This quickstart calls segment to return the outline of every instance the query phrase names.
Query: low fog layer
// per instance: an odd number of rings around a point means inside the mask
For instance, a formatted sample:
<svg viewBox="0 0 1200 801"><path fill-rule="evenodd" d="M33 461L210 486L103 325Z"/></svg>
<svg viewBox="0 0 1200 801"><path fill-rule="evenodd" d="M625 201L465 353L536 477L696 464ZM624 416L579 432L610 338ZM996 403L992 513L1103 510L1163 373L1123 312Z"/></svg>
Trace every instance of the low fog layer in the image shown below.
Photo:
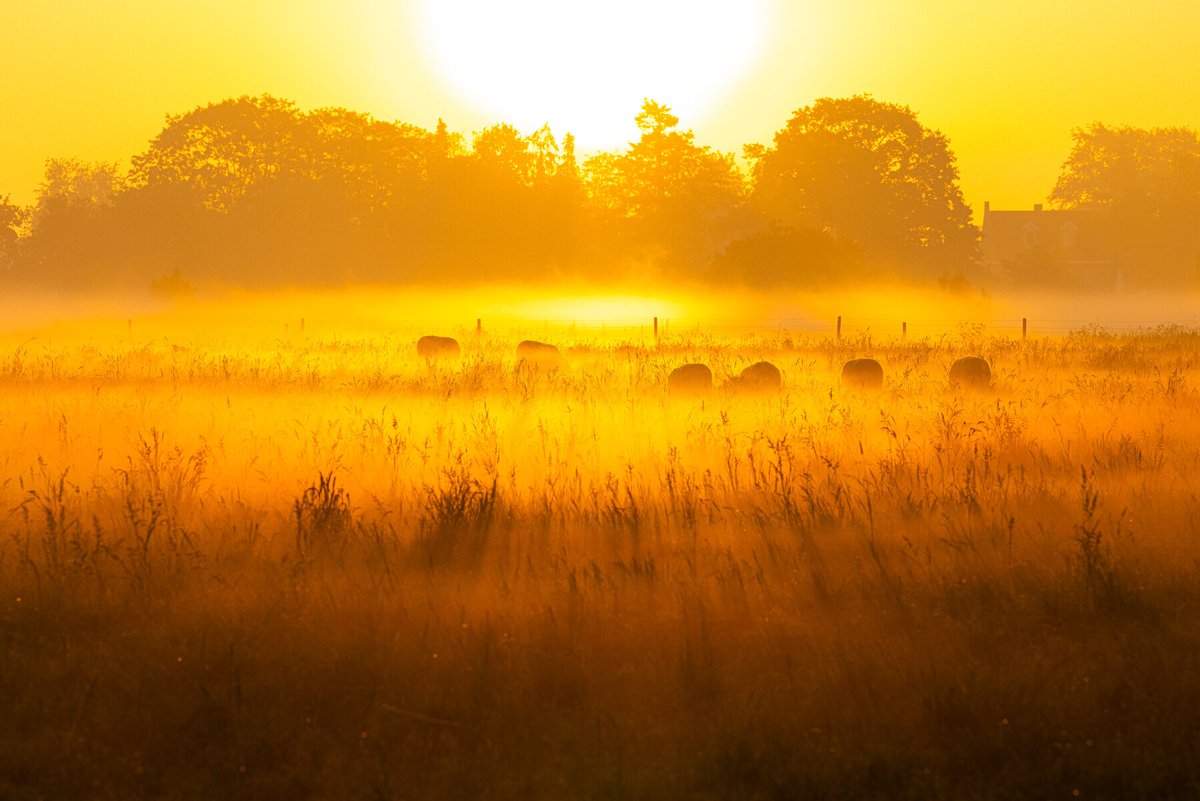
<svg viewBox="0 0 1200 801"><path fill-rule="evenodd" d="M787 332L797 336L835 336L840 316L843 336L932 338L957 332L962 326L980 326L994 334L1019 336L1025 320L1029 336L1056 335L1091 327L1118 332L1169 325L1200 326L1200 297L1189 293L1146 292L1118 295L1051 293L956 293L900 287L822 292L733 290L716 292L700 287L602 287L590 284L569 284L553 287L525 284L503 284L453 290L371 287L318 291L228 292L198 295L182 300L150 296L145 292L112 292L75 296L43 291L9 291L0 331L6 340L18 344L32 337L134 343L165 337L172 341L231 341L278 336L332 337L389 333L415 337L424 334L473 335L479 326L484 333L539 332L548 337L567 333L603 340L652 344L656 317L661 337L681 333L743 334Z"/></svg>

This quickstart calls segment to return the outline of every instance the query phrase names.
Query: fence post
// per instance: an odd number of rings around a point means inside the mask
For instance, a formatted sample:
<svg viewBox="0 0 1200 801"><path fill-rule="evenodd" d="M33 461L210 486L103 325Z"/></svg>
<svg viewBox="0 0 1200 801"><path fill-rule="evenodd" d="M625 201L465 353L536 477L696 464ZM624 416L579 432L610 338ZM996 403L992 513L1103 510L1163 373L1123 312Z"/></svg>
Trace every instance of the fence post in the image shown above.
<svg viewBox="0 0 1200 801"><path fill-rule="evenodd" d="M839 315L837 318L836 331L836 339L839 340L841 339L842 323L842 316Z"/></svg>
<svg viewBox="0 0 1200 801"><path fill-rule="evenodd" d="M655 343L657 344L659 340L659 333L658 318L656 315L653 319L653 334Z"/></svg>
<svg viewBox="0 0 1200 801"><path fill-rule="evenodd" d="M477 318L476 325L476 336L477 338L481 337L482 331L482 322L481 318Z"/></svg>
<svg viewBox="0 0 1200 801"><path fill-rule="evenodd" d="M1022 338L1023 340L1027 339L1027 325L1028 321L1027 318L1022 318Z"/></svg>
<svg viewBox="0 0 1200 801"><path fill-rule="evenodd" d="M907 321L902 322L902 340L906 340L907 336Z"/></svg>

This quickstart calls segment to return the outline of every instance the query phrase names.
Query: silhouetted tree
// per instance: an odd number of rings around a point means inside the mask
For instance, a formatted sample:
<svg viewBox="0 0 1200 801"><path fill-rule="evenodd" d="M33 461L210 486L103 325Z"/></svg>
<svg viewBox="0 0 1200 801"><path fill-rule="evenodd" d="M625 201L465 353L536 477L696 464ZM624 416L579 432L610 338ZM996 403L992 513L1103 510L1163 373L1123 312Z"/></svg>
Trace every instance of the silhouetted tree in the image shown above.
<svg viewBox="0 0 1200 801"><path fill-rule="evenodd" d="M580 198L569 189L578 182L575 172L561 172L557 140L547 125L527 137L508 123L495 124L474 134L469 151L463 148L461 135L450 131L442 120L432 136L431 158L427 178L407 208L408 212L392 229L397 254L405 261L407 274L445 280L539 276L548 263L566 262Z"/></svg>
<svg viewBox="0 0 1200 801"><path fill-rule="evenodd" d="M534 160L528 140L512 125L497 124L474 134L469 152L447 157L435 169L416 210L420 224L406 239L428 276L451 280L491 277L508 273L523 260L531 197L530 186Z"/></svg>
<svg viewBox="0 0 1200 801"><path fill-rule="evenodd" d="M135 186L187 184L195 188L205 207L218 211L228 211L256 182L270 177L302 171L307 168L304 149L299 146L302 135L301 115L292 102L264 95L260 97L243 97L201 107L180 116L168 116L166 127L152 140L148 151L133 157L129 183Z"/></svg>
<svg viewBox="0 0 1200 801"><path fill-rule="evenodd" d="M509 179L524 186L532 183L538 158L531 145L531 140L524 138L515 127L502 123L486 128L475 135L472 142L472 156L483 169L491 173L493 177Z"/></svg>
<svg viewBox="0 0 1200 801"><path fill-rule="evenodd" d="M1196 280L1195 270L1200 264L1200 137L1195 130L1180 128L1143 129L1096 124L1073 132L1074 144L1049 199L1061 208L1092 210L1103 216L1104 225L1116 245L1118 261L1127 269L1127 282L1172 285Z"/></svg>
<svg viewBox="0 0 1200 801"><path fill-rule="evenodd" d="M576 154L575 139L574 135L569 132L564 136L562 148L562 157L556 171L556 175L572 181L577 181L579 171Z"/></svg>
<svg viewBox="0 0 1200 801"><path fill-rule="evenodd" d="M677 130L679 120L666 105L647 99L635 119L641 136L622 153L605 153L592 157L584 164L585 182L594 204L607 216L617 235L623 236L644 256L665 266L698 271L708 264L713 254L723 248L730 236L726 222L744 196L744 183L732 157L695 144L693 132Z"/></svg>
<svg viewBox="0 0 1200 801"><path fill-rule="evenodd" d="M433 132L336 107L301 113L292 102L265 95L226 100L171 117L124 177L114 165L52 160L31 215L23 224L10 204L0 205L0 258L14 264L14 274L84 286L105 283L158 288L226 281L244 284L320 284L379 281L533 278L593 271L609 277L618 263L672 274L756 283L821 283L830 275L858 279L881 259L929 263L932 278L954 257L965 258L975 241L945 138L920 126L910 110L861 98L821 102L797 112L771 148L748 148L755 165L755 204L747 204L745 179L730 156L699 145L666 105L646 99L636 119L640 136L622 151L597 154L579 166L573 135L558 139L547 125L527 136L504 122L477 132L468 146L441 119Z"/></svg>
<svg viewBox="0 0 1200 801"><path fill-rule="evenodd" d="M771 222L765 228L733 242L715 260L709 274L713 281L719 283L737 283L759 287L788 286L816 287L875 277L876 273L864 259L862 250L857 244L840 240L828 232L809 227L795 228Z"/></svg>
<svg viewBox="0 0 1200 801"><path fill-rule="evenodd" d="M367 115L334 107L301 114L292 103L265 96L223 101L171 118L146 152L134 158L131 183L138 192L174 190L173 199L191 198L221 219L209 227L212 235L192 248L207 251L210 275L254 281L324 283L355 278L376 280L406 278L396 239L400 232L420 230L409 224L426 185L457 137L444 129L439 137L409 124L379 121Z"/></svg>
<svg viewBox="0 0 1200 801"><path fill-rule="evenodd" d="M326 108L302 116L300 123L303 136L299 144L309 166L303 173L353 205L353 214L372 214L387 207L404 203L412 194L416 186L428 177L428 165L438 149L433 136L421 128L403 123L379 121L368 115L337 108Z"/></svg>
<svg viewBox="0 0 1200 801"><path fill-rule="evenodd" d="M462 134L455 132L451 132L443 119L439 118L434 132L435 156L442 159L450 159L464 155L465 151Z"/></svg>
<svg viewBox="0 0 1200 801"><path fill-rule="evenodd" d="M533 157L532 180L536 183L544 183L552 178L557 174L559 163L559 145L548 124L545 124L528 138Z"/></svg>
<svg viewBox="0 0 1200 801"><path fill-rule="evenodd" d="M127 187L115 198L113 205L101 216L105 234L95 246L111 249L106 255L105 282L145 288L153 281L176 272L211 280L253 278L253 273L244 269L240 272L224 268L214 257L224 232L225 216L205 209L195 188L187 184Z"/></svg>
<svg viewBox="0 0 1200 801"><path fill-rule="evenodd" d="M300 159L297 168L267 175L256 182L233 209L228 224L232 233L222 243L238 247L238 253L251 256L269 279L305 284L327 284L358 280L394 280L407 277L408 264L399 252L395 235L414 214L414 208L429 177L436 147L433 135L417 127L396 122L386 122L340 108L327 108L300 115L293 146ZM229 253L226 262L234 261L235 253Z"/></svg>
<svg viewBox="0 0 1200 801"><path fill-rule="evenodd" d="M72 158L57 158L46 161L43 180L39 187L37 203L33 211L33 223L36 228L49 214L64 210L70 210L83 214L94 215L101 209L111 206L124 185L124 179L115 163L92 163Z"/></svg>
<svg viewBox="0 0 1200 801"><path fill-rule="evenodd" d="M29 222L30 234L22 249L22 256L27 265L26 275L41 280L61 281L68 285L83 285L105 280L111 254L120 249L108 221L109 213L124 185L124 178L115 164L85 162L78 159L48 159Z"/></svg>
<svg viewBox="0 0 1200 801"><path fill-rule="evenodd" d="M843 99L821 99L794 112L786 127L775 134L773 147L751 146L745 151L753 163L753 195L755 204L771 218L790 226L818 228L860 245L868 258L885 261L931 278L947 269L960 268L974 256L978 235L960 190L955 159L943 134L924 127L909 108L876 101L866 95Z"/></svg>
<svg viewBox="0 0 1200 801"><path fill-rule="evenodd" d="M23 229L28 215L28 210L11 202L8 195L0 197L0 269L10 270L17 259L17 250L18 240Z"/></svg>

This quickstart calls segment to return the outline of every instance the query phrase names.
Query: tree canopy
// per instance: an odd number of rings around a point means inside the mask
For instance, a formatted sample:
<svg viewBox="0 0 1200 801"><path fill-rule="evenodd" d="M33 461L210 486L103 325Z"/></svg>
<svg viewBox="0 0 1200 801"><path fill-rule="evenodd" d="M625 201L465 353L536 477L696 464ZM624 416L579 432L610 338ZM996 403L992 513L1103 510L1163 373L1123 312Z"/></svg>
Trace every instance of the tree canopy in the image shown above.
<svg viewBox="0 0 1200 801"><path fill-rule="evenodd" d="M1149 283L1176 284L1183 273L1191 279L1200 278L1200 137L1195 130L1180 128L1145 129L1096 125L1074 131L1072 151L1066 159L1049 200L1060 208L1090 210L1103 216L1105 226L1115 242L1118 260L1122 267L1134 267Z"/></svg>
<svg viewBox="0 0 1200 801"><path fill-rule="evenodd" d="M956 161L945 136L922 125L908 107L875 101L867 95L841 99L824 98L797 110L769 147L751 147L746 150L753 163L753 202L769 217L786 225L818 228L842 240L857 243L869 258L890 262L911 271L935 272L962 267L973 257L978 235L959 187Z"/></svg>
<svg viewBox="0 0 1200 801"><path fill-rule="evenodd" d="M696 144L692 130L679 130L679 120L666 105L647 99L635 119L641 136L622 152L601 154L584 162L585 185L593 202L615 232L643 254L654 253L668 270L696 267L725 243L732 213L743 200L745 185L732 156Z"/></svg>
<svg viewBox="0 0 1200 801"><path fill-rule="evenodd" d="M1196 131L1184 128L1141 129L1130 127L1109 127L1099 123L1073 132L1073 148L1063 165L1050 199L1062 208L1112 209L1154 206L1161 209L1182 204L1194 204L1200 193L1200 136Z"/></svg>
<svg viewBox="0 0 1200 801"><path fill-rule="evenodd" d="M955 158L944 135L923 125L911 109L862 96L818 100L795 111L768 146L747 146L748 172L731 155L700 144L667 104L646 98L636 116L637 139L615 151L578 155L573 135L543 127L528 134L502 122L465 135L439 120L433 131L336 107L303 111L290 101L266 95L228 99L170 117L125 174L114 164L51 159L35 205L25 209L0 201L0 257L14 280L59 282L79 286L219 282L257 285L536 279L555 274L588 277L624 274L768 285L817 285L889 276L927 281L961 272L974 257L979 234L961 194ZM1183 129L1144 130L1097 125L1079 131L1051 199L1062 208L1092 209L1107 216L1129 262L1151 263L1165 276L1196 272L1200 256L1200 145L1196 132Z"/></svg>
<svg viewBox="0 0 1200 801"><path fill-rule="evenodd" d="M10 196L0 196L0 268L10 268L16 256L16 247L19 235L23 227L27 214L26 210L11 202Z"/></svg>
<svg viewBox="0 0 1200 801"><path fill-rule="evenodd" d="M272 179L320 181L367 209L379 209L425 176L436 143L428 132L410 125L377 121L370 116L338 108L321 109L304 114L291 102L264 95L260 97L243 97L201 107L181 116L168 116L166 126L151 142L148 150L133 157L129 180L132 187L188 186L206 208L216 211L228 211L257 186Z"/></svg>

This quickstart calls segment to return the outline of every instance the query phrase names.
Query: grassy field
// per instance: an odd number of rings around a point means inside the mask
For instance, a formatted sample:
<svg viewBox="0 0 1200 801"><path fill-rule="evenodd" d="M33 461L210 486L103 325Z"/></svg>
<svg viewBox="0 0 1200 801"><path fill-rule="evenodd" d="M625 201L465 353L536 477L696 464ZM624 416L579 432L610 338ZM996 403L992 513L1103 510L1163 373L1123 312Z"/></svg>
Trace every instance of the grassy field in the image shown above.
<svg viewBox="0 0 1200 801"><path fill-rule="evenodd" d="M1019 342L969 327L927 339L673 333L661 343L577 330L536 334L562 345L569 366L551 375L517 368L512 353L520 332L465 336L462 360L428 365L415 357L415 332L231 329L222 325L161 336L121 322L109 332L5 339L0 360L0 799L866 798L1196 798L1200 791L1200 332L1170 328L1116 336L1096 330ZM682 362L706 361L720 382L763 357L783 370L783 392L747 397L719 387L704 398L669 398L665 375ZM970 353L993 363L993 389L965 394L947 385L949 362ZM841 364L870 355L887 370L882 392L851 392L838 385Z"/></svg>

